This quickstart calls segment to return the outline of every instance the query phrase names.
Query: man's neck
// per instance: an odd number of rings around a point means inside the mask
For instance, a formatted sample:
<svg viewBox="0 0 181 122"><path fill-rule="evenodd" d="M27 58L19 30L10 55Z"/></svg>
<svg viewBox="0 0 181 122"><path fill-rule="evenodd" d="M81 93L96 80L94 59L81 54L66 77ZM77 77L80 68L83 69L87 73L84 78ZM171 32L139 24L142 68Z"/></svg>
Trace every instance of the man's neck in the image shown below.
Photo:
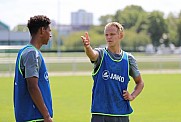
<svg viewBox="0 0 181 122"><path fill-rule="evenodd" d="M112 47L108 47L108 50L113 53L116 54L120 54L122 50L121 49L120 47L116 47L114 48Z"/></svg>
<svg viewBox="0 0 181 122"><path fill-rule="evenodd" d="M34 46L36 49L40 50L40 49L42 45L40 42L41 41L37 39L33 39L33 37L30 42L30 44Z"/></svg>

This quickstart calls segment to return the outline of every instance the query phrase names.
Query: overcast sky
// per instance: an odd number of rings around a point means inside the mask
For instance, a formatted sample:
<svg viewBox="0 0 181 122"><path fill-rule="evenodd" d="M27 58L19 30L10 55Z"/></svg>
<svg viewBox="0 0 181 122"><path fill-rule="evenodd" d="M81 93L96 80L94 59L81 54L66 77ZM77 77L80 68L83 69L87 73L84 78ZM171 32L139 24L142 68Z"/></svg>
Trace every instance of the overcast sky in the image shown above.
<svg viewBox="0 0 181 122"><path fill-rule="evenodd" d="M71 12L75 12L79 10L80 9L84 9L85 11L93 13L94 21L93 19L94 24L98 24L98 18L102 15L111 14L115 14L116 11L124 9L126 6L131 5L138 5L142 7L145 11L150 12L154 10L158 10L164 12L166 16L167 14L171 12L177 15L181 10L181 1L179 0L89 0L91 1L81 0L0 0L0 21L1 21L6 24L12 29L17 25L20 24L26 24L28 19L32 16L41 14L46 15L51 19L61 24L70 24L71 18Z"/></svg>

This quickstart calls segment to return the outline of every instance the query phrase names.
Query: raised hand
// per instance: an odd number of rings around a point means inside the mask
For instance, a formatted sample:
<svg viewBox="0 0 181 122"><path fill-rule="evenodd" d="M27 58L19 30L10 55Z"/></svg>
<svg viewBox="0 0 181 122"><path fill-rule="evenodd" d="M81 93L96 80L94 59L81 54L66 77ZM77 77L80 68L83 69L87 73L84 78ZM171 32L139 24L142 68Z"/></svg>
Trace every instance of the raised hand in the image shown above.
<svg viewBox="0 0 181 122"><path fill-rule="evenodd" d="M85 36L81 36L82 40L83 43L85 48L86 48L90 47L90 38L87 31L86 33L85 31Z"/></svg>

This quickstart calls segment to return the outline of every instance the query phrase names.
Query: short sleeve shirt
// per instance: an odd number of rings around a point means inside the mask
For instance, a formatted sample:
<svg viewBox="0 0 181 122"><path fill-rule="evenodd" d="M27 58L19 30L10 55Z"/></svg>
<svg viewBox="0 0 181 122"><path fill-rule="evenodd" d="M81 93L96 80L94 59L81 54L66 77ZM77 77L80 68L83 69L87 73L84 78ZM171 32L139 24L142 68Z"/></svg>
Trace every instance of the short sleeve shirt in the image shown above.
<svg viewBox="0 0 181 122"><path fill-rule="evenodd" d="M23 74L24 78L35 77L39 78L39 70L41 65L41 61L42 61L39 54L38 50L37 50L32 47L33 48L28 48L23 51L22 54L20 62L20 67Z"/></svg>

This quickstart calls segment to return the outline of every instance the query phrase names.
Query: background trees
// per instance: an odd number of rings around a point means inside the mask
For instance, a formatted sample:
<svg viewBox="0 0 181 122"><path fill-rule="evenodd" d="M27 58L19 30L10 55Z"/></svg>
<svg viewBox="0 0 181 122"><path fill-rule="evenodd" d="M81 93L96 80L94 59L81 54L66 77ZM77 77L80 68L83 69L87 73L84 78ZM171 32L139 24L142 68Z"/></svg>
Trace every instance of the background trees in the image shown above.
<svg viewBox="0 0 181 122"><path fill-rule="evenodd" d="M168 32L168 27L164 18L163 17L164 14L162 12L156 11L154 11L150 13L148 19L148 29L147 31L150 36L150 37L152 41L153 46L158 47L160 44L161 43L160 40L162 38L163 34L167 34Z"/></svg>
<svg viewBox="0 0 181 122"><path fill-rule="evenodd" d="M111 15L110 14L101 16L99 19L100 23L100 25L90 27L89 34L91 38L91 44L93 47L97 47L107 44L105 43L104 34L104 27L108 22L115 21L119 22L124 26L125 30L125 36L123 40L122 41L122 48L126 50L133 51L143 51L146 46L146 45L151 44L155 47L155 49L162 44L163 44L168 47L171 43L177 46L181 46L181 11L178 16L171 13L166 17L165 16L161 11L157 11L147 12L140 6L135 5L131 5L126 7L122 10L121 9L116 11L115 14ZM80 50L82 49L83 51L83 48L80 36L84 34L86 32L80 31L82 32L76 32L72 33L66 37L63 38L64 49Z"/></svg>
<svg viewBox="0 0 181 122"><path fill-rule="evenodd" d="M160 11L156 11L148 12L144 10L141 6L133 5L129 5L131 6L127 6L123 9L120 9L115 12L115 14L110 15L112 14L102 15L99 19L100 25L94 25L90 27L88 31L91 38L91 44L93 47L97 47L105 45L104 31L104 27L107 23L112 21L116 21L120 23L124 26L125 30L125 37L122 41L122 48L126 50L135 51L143 51L146 46L146 45L151 44L155 47L155 49L162 44L163 44L168 47L171 43L177 46L181 46L181 11L178 15L171 13L167 16L166 16ZM79 36L84 35L85 31L76 31L72 32L66 36L58 36L58 33L57 28L52 28L52 34L53 36L52 41L53 39L52 49L58 49L59 46L61 46L61 50L76 50L83 51L83 47L81 38ZM16 27L15 26L14 31L27 31L27 28L23 26L20 25ZM59 43L59 40L61 40L61 43Z"/></svg>
<svg viewBox="0 0 181 122"><path fill-rule="evenodd" d="M179 15L177 27L179 28L177 28L178 38L178 44L177 42L178 46L181 46L181 10Z"/></svg>

